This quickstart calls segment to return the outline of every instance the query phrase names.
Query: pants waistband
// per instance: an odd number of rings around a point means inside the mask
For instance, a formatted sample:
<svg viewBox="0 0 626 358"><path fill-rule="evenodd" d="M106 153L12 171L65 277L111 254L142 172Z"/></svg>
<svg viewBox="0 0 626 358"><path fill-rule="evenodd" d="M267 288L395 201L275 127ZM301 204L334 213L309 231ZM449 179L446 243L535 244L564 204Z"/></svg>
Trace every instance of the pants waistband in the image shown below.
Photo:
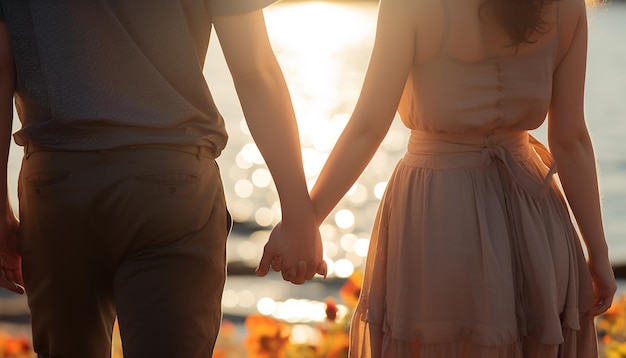
<svg viewBox="0 0 626 358"><path fill-rule="evenodd" d="M83 153L94 152L92 153L115 151L133 151L149 149L150 150L162 150L177 151L194 155L198 157L211 158L215 159L212 147L207 146L195 145L183 145L163 143L156 144L143 144L123 146L96 150L68 150L52 149L39 146L29 142L24 145L24 155L27 159L32 154L36 152L70 152Z"/></svg>

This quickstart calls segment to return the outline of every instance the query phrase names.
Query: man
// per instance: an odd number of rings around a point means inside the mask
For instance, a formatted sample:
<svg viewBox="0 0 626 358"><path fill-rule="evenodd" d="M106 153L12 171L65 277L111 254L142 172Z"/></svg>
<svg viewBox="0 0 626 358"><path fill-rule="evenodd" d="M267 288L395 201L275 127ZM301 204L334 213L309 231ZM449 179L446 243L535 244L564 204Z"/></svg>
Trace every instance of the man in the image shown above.
<svg viewBox="0 0 626 358"><path fill-rule="evenodd" d="M13 137L25 150L19 182L19 224L6 196L1 197L0 252L3 286L19 294L25 286L32 315L33 343L39 357L110 357L111 329L117 314L126 357L211 357L221 318L220 303L225 277L225 242L231 225L215 160L225 146L227 136L223 121L214 104L202 73L211 28L216 30L252 134L274 178L282 204L282 237L273 237L265 252L274 259L273 268L293 283L301 283L324 271L320 239L303 174L298 133L288 91L267 37L261 9L275 0L202 0L123 1L103 0L29 1L1 0L0 17L0 106L3 167L5 171L11 130L11 97L13 91L22 127Z"/></svg>

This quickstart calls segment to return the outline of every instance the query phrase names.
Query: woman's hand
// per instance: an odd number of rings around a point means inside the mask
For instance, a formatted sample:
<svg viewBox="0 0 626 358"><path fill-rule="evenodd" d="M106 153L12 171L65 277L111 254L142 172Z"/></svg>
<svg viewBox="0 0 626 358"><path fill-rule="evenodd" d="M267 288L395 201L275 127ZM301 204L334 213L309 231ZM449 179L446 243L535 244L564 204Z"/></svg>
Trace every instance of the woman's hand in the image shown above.
<svg viewBox="0 0 626 358"><path fill-rule="evenodd" d="M603 313L609 309L612 303L617 287L612 267L608 258L608 257L600 259L590 259L588 264L591 272L594 294L594 303L591 309L587 313L587 317L594 317Z"/></svg>

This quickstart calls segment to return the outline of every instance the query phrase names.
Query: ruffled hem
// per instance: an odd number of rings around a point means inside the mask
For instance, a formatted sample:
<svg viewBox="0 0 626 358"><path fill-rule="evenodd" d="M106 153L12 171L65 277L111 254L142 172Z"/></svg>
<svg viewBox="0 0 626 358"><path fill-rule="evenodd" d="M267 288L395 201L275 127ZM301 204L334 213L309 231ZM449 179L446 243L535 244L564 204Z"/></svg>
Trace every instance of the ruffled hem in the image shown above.
<svg viewBox="0 0 626 358"><path fill-rule="evenodd" d="M425 344L434 345L451 341L451 336L456 341L470 341L481 346L503 346L515 342L519 337L515 322L499 324L483 324L472 322L421 322L412 324L410 329L405 330L401 329L392 330L388 327L384 327L385 334L393 338L391 339L402 341L419 341Z"/></svg>
<svg viewBox="0 0 626 358"><path fill-rule="evenodd" d="M512 343L500 346L481 346L469 340L460 340L450 343L427 344L419 341L409 342L393 340L384 343L384 353L382 356L386 357L437 358L447 358L451 357L458 358L522 358L523 356L521 345L517 341Z"/></svg>
<svg viewBox="0 0 626 358"><path fill-rule="evenodd" d="M598 356L596 337L593 320L581 317L581 329L563 328L563 342L559 344L544 344L533 334L526 336L515 335L511 332L491 333L491 336L500 336L502 344L484 344L479 342L484 340L484 336L464 330L449 333L447 337L441 336L434 340L432 335L416 335L416 339L406 340L397 338L406 334L398 332L387 332L382 327L358 319L359 315L354 315L351 338L350 358L495 358L523 358L527 357L556 358L589 358Z"/></svg>

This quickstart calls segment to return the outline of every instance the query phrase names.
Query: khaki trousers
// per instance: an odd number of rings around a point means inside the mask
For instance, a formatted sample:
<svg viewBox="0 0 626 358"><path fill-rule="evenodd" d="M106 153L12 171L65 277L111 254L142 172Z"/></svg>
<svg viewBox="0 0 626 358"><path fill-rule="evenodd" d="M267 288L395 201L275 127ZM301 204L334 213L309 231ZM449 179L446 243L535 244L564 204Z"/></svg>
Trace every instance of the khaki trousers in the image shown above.
<svg viewBox="0 0 626 358"><path fill-rule="evenodd" d="M217 164L206 149L196 147L152 145L90 152L67 152L27 149L22 165L19 182L20 216L20 249L23 256L23 271L32 321L34 347L39 357L70 358L110 358L112 326L118 316L125 358L162 357L166 358L211 357L221 319L221 299L225 278L225 245L231 224L225 203L222 184Z"/></svg>

